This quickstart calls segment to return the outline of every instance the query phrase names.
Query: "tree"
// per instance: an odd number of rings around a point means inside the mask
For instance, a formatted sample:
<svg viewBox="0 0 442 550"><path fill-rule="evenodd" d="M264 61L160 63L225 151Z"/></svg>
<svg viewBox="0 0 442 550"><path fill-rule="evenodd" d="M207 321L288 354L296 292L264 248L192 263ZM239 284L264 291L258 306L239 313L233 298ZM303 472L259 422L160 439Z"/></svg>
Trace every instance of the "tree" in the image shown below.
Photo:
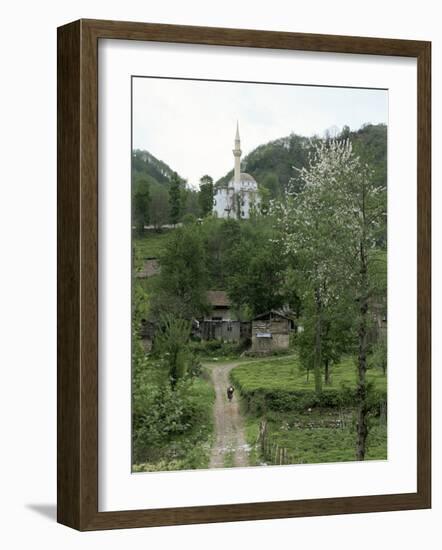
<svg viewBox="0 0 442 550"><path fill-rule="evenodd" d="M279 197L281 191L281 187L276 173L272 172L268 172L265 176L260 183L262 188L263 187L268 191L270 199L274 199Z"/></svg>
<svg viewBox="0 0 442 550"><path fill-rule="evenodd" d="M308 324L312 332L312 354L311 358L315 382L315 390L318 394L322 392L323 339L328 310L338 291L339 282L342 278L343 268L337 230L340 226L336 222L338 207L334 188L337 180L343 176L343 168L333 151L325 142L314 147L307 167L298 170L298 177L302 184L302 192L288 192L285 201L274 205L282 242L288 256L294 261L300 274L299 281L299 291L303 302L309 306L312 321Z"/></svg>
<svg viewBox="0 0 442 550"><path fill-rule="evenodd" d="M259 213L263 215L265 215L269 212L270 208L270 194L269 190L265 187L261 187L258 191L260 200L259 209Z"/></svg>
<svg viewBox="0 0 442 550"><path fill-rule="evenodd" d="M142 177L135 181L133 199L133 221L139 234L143 234L145 225L149 225L150 189L149 182L146 178Z"/></svg>
<svg viewBox="0 0 442 550"><path fill-rule="evenodd" d="M314 353L315 389L321 391L320 365L324 351L323 344L328 308L335 298L341 293L357 306L355 329L358 343L357 360L358 371L357 386L357 429L356 458L364 461L367 441L369 403L366 377L369 346L368 340L370 299L375 287L379 287L379 281L373 281L373 263L374 253L379 245L379 234L385 234L386 188L379 183L369 165L353 152L350 141L327 140L316 144L308 166L299 170L304 187L298 195L289 197L286 204L280 207L282 226L285 230L284 242L288 252L297 254L302 260L307 279L306 290L315 303L315 332Z"/></svg>
<svg viewBox="0 0 442 550"><path fill-rule="evenodd" d="M209 175L204 175L200 180L200 190L198 196L198 200L200 211L201 217L205 217L211 214L213 209L214 188L213 184L213 180Z"/></svg>
<svg viewBox="0 0 442 550"><path fill-rule="evenodd" d="M198 221L194 214L190 213L188 213L183 216L181 221L184 226L189 225L195 224Z"/></svg>
<svg viewBox="0 0 442 550"><path fill-rule="evenodd" d="M150 202L149 215L150 221L154 226L157 231L160 230L163 225L167 223L169 214L169 198L167 190L163 187L156 185L151 188L150 193Z"/></svg>
<svg viewBox="0 0 442 550"><path fill-rule="evenodd" d="M162 314L166 312L180 318L189 319L201 317L207 311L206 293L207 275L205 253L199 228L196 224L189 224L177 228L171 233L160 257L161 272L157 278L157 287L152 296L152 312L156 318L161 318Z"/></svg>
<svg viewBox="0 0 442 550"><path fill-rule="evenodd" d="M285 301L285 294L281 291L284 283L285 263L282 246L273 239L274 232L261 223L256 225L251 222L240 224L236 222L240 234L231 243L229 251L223 259L226 272L226 287L234 308L237 312L246 311L253 316L275 309L281 308Z"/></svg>
<svg viewBox="0 0 442 550"><path fill-rule="evenodd" d="M240 238L241 232L241 226L239 222L233 219L218 219L212 215L204 219L200 227L205 251L207 271L208 271L208 288L217 289L225 289L227 284L227 278L229 271L229 259L231 251Z"/></svg>
<svg viewBox="0 0 442 550"><path fill-rule="evenodd" d="M170 215L170 220L173 225L177 224L180 218L181 210L181 181L176 172L174 172L171 179L170 189L169 193Z"/></svg>
<svg viewBox="0 0 442 550"><path fill-rule="evenodd" d="M354 309L353 304L349 304L345 299L339 299L327 309L327 315L324 320L323 328L322 359L324 370L324 381L325 385L331 385L331 379L332 367L339 363L343 355L350 352L354 352L354 345L355 341L353 329L354 325Z"/></svg>
<svg viewBox="0 0 442 550"><path fill-rule="evenodd" d="M155 348L163 357L168 369L168 375L172 389L175 389L177 382L185 376L188 358L188 344L190 336L191 326L190 321L178 318L173 315L169 314L161 317L160 329L155 338Z"/></svg>
<svg viewBox="0 0 442 550"><path fill-rule="evenodd" d="M351 130L349 126L348 125L344 125L339 135L339 139L342 140L348 139L350 138Z"/></svg>
<svg viewBox="0 0 442 550"><path fill-rule="evenodd" d="M331 374L333 365L337 364L345 353L354 352L354 305L339 295L323 309L321 340L321 370L323 374L324 385L331 385ZM304 301L303 308L303 313L301 321L303 329L299 334L296 341L299 352L301 369L306 371L308 380L309 372L314 369L316 327L313 300Z"/></svg>
<svg viewBox="0 0 442 550"><path fill-rule="evenodd" d="M280 291L283 281L284 268L282 263L278 261L278 251L269 243L262 242L257 246L253 246L245 239L236 246L230 255L230 274L227 279L227 289L234 308L238 311L244 310L249 311L252 316L267 312L272 309L281 308L284 304L284 298Z"/></svg>
<svg viewBox="0 0 442 550"><path fill-rule="evenodd" d="M371 349L368 364L370 368L377 368L381 369L384 376L386 375L387 367L387 338L385 333L381 333Z"/></svg>
<svg viewBox="0 0 442 550"><path fill-rule="evenodd" d="M346 141L342 146L349 163L352 167L352 177L347 179L339 189L339 193L343 206L343 215L346 221L342 225L346 233L345 246L347 255L351 261L351 278L355 289L358 308L357 330L358 334L358 379L357 396L358 400L357 421L357 435L356 456L358 460L364 460L366 451L366 444L368 433L368 424L369 400L366 374L368 366L367 359L369 351L368 333L370 322L370 300L379 281L373 281L373 272L377 269L373 261L376 255L372 253L376 250L379 233L385 233L386 217L386 187L379 185L374 172L369 165L362 162L359 157L353 154L350 143Z"/></svg>
<svg viewBox="0 0 442 550"><path fill-rule="evenodd" d="M199 197L199 192L193 189L188 186L181 188L181 199L180 197L181 205L180 213L182 222L182 216L190 214L197 218L200 216Z"/></svg>

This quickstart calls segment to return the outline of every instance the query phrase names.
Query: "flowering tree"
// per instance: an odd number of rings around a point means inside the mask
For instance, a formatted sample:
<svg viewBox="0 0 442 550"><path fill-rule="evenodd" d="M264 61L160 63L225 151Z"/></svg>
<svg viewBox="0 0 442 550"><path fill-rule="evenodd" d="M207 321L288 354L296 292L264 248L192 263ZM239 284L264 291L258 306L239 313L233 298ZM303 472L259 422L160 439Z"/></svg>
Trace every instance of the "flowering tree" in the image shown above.
<svg viewBox="0 0 442 550"><path fill-rule="evenodd" d="M322 392L321 365L322 361L324 330L329 324L331 310L346 301L349 305L348 315L355 314L355 325L358 345L357 430L357 459L364 460L368 429L367 425L368 405L366 376L368 345L367 339L369 320L368 313L372 286L369 275L373 271L370 267L371 251L376 248L379 237L385 229L386 189L375 183L370 167L354 154L349 140L329 140L314 143L307 167L297 171L303 189L297 194L289 192L285 202L274 206L274 211L278 218L283 242L286 253L296 258L302 278L301 285L303 301L312 303L314 333L313 364L316 392Z"/></svg>

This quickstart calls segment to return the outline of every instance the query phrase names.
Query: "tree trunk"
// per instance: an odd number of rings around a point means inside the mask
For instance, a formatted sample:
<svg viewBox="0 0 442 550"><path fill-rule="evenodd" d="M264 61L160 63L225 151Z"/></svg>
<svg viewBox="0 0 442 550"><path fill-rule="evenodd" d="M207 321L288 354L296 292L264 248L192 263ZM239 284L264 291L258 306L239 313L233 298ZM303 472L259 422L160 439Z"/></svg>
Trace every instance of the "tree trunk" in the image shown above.
<svg viewBox="0 0 442 550"><path fill-rule="evenodd" d="M328 385L330 385L330 374L329 361L327 358L324 363L325 368L324 375L325 384Z"/></svg>
<svg viewBox="0 0 442 550"><path fill-rule="evenodd" d="M322 391L322 378L321 373L322 353L321 349L322 343L322 305L320 296L319 289L316 289L315 292L316 314L315 337L314 358L314 369L315 391L319 395Z"/></svg>
<svg viewBox="0 0 442 550"><path fill-rule="evenodd" d="M368 414L367 385L366 381L367 361L367 325L368 303L368 287L367 258L363 242L361 242L360 249L360 273L361 293L359 299L359 321L358 338L359 344L358 355L358 359L357 412L357 434L356 459L361 461L365 459L366 449L366 443L368 432L368 424L367 420Z"/></svg>

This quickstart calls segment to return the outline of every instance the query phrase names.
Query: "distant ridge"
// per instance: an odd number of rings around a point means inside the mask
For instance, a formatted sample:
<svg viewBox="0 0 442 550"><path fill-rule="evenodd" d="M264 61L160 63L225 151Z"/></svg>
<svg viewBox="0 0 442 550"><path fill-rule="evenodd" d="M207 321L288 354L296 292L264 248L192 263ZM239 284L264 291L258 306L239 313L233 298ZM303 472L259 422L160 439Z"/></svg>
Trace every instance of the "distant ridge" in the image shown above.
<svg viewBox="0 0 442 550"><path fill-rule="evenodd" d="M133 180L136 181L139 176L144 176L152 179L154 183L168 187L170 183L174 170L163 161L157 158L149 152L144 150L135 149L132 154L132 158ZM184 179L179 176L183 183Z"/></svg>
<svg viewBox="0 0 442 550"><path fill-rule="evenodd" d="M257 147L244 158L242 169L252 175L258 183L261 190L265 192L271 198L281 197L286 192L290 180L295 191L297 187L295 166L301 168L307 165L312 141L320 138L309 138L292 133L288 136L282 137ZM367 124L360 129L354 132L345 127L336 138L350 138L356 152L363 154L374 165L376 177L380 184L385 185L387 176L387 126L383 124L374 125ZM140 178L145 179L154 187L162 187L165 191L169 190L170 181L174 172L173 168L147 151L135 149L132 156L133 181L137 182ZM227 184L233 176L233 169L216 182L214 186L222 186ZM179 176L183 184L186 180Z"/></svg>
<svg viewBox="0 0 442 550"><path fill-rule="evenodd" d="M307 138L293 133L288 136L282 137L257 147L244 158L243 169L255 178L261 189L266 188L270 197L274 198L280 196L287 190L288 182L292 180L296 191L296 172L293 167L301 168L307 165L309 152L313 140L318 138ZM357 131L351 132L348 128L344 128L337 138L347 138L351 140L357 153L363 151L365 155L369 156L375 167L375 171L380 184L385 184L387 175L387 126L383 124L376 125L368 124ZM225 186L233 176L233 169L216 182L215 186Z"/></svg>

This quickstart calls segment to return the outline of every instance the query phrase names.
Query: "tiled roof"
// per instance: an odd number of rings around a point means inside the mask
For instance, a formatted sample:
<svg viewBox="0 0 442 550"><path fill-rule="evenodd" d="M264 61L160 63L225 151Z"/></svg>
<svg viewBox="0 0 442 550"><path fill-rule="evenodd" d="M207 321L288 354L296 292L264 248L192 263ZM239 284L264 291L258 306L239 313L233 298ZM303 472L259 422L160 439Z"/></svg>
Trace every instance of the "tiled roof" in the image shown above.
<svg viewBox="0 0 442 550"><path fill-rule="evenodd" d="M288 314L280 310L270 310L270 311L263 313L259 315L255 316L253 320L258 320L265 319L277 316L285 319L290 320L291 318Z"/></svg>
<svg viewBox="0 0 442 550"><path fill-rule="evenodd" d="M154 258L144 260L143 266L141 270L135 273L136 278L148 278L158 274L160 271L160 267L158 259Z"/></svg>
<svg viewBox="0 0 442 550"><path fill-rule="evenodd" d="M216 290L207 291L207 297L208 301L212 306L223 307L230 307L231 303L226 291L222 291Z"/></svg>

